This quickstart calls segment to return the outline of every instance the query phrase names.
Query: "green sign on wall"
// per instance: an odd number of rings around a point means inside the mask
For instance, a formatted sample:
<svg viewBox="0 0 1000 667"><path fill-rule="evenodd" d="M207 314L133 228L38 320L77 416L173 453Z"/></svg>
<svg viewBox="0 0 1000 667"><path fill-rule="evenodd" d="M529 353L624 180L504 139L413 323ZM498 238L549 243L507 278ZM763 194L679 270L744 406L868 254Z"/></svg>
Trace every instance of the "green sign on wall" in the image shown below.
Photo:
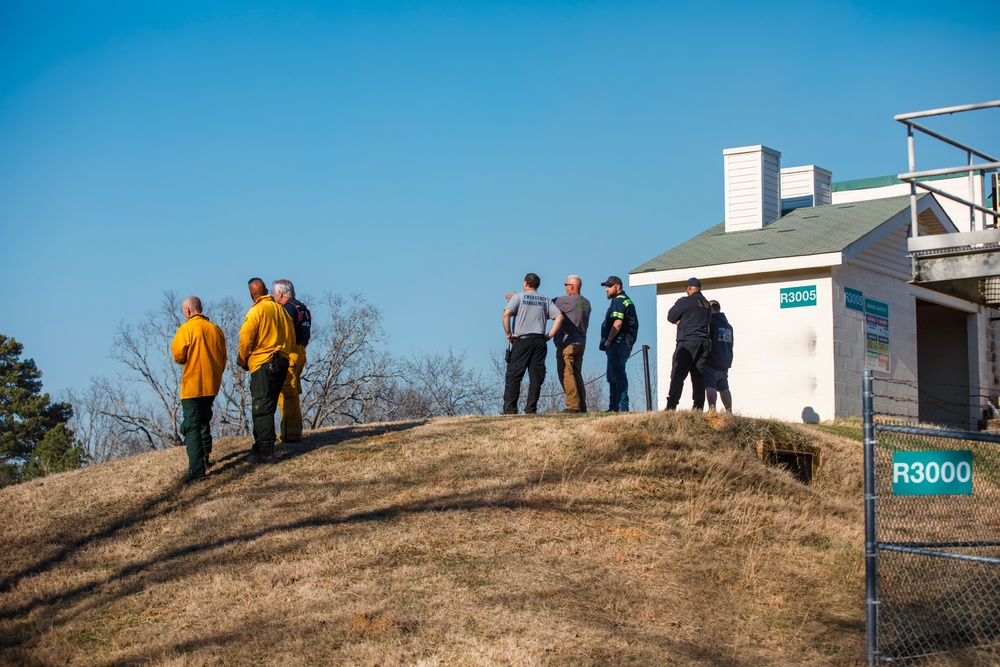
<svg viewBox="0 0 1000 667"><path fill-rule="evenodd" d="M811 286L780 288L779 295L779 303L781 309L798 307L813 306L817 306L817 290L815 284Z"/></svg>
<svg viewBox="0 0 1000 667"><path fill-rule="evenodd" d="M889 318L889 305L886 303L874 300L875 299L865 298L865 312L868 314L883 318Z"/></svg>
<svg viewBox="0 0 1000 667"><path fill-rule="evenodd" d="M845 302L846 308L864 312L864 299L862 291L844 287Z"/></svg>
<svg viewBox="0 0 1000 667"><path fill-rule="evenodd" d="M967 495L972 493L972 452L967 450L960 451L941 451L897 452L893 453L892 472L892 487L894 495Z"/></svg>

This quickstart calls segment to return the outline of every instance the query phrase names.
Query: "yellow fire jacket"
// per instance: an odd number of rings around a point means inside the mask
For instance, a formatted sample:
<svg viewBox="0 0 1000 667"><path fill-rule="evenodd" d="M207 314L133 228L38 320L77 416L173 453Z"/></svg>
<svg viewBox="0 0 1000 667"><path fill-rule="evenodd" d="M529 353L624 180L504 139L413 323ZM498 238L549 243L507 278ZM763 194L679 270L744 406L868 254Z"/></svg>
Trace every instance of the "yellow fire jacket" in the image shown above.
<svg viewBox="0 0 1000 667"><path fill-rule="evenodd" d="M184 366L181 379L180 398L185 399L218 395L226 362L227 349L224 335L221 329L201 314L193 316L180 326L171 344L171 350L176 362Z"/></svg>
<svg viewBox="0 0 1000 667"><path fill-rule="evenodd" d="M249 310L241 327L238 346L237 364L253 373L277 352L288 358L291 354L296 341L293 325L291 319L280 305L276 303L271 295L262 295Z"/></svg>

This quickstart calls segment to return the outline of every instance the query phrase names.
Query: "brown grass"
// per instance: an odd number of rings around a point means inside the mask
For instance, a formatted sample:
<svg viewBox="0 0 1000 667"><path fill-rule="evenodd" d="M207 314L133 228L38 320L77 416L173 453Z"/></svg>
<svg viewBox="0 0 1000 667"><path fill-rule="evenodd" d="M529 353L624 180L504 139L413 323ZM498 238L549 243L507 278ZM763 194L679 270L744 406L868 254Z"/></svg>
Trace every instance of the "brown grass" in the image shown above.
<svg viewBox="0 0 1000 667"><path fill-rule="evenodd" d="M98 665L664 665L847 665L864 663L864 607L861 450L855 441L801 427L724 415L685 413L461 418L314 431L272 465L253 467L242 460L249 441L233 438L216 443L217 464L209 480L189 487L179 483L187 461L183 449L147 454L0 490L0 663ZM824 461L812 487L760 462L755 452L766 442L818 444Z"/></svg>

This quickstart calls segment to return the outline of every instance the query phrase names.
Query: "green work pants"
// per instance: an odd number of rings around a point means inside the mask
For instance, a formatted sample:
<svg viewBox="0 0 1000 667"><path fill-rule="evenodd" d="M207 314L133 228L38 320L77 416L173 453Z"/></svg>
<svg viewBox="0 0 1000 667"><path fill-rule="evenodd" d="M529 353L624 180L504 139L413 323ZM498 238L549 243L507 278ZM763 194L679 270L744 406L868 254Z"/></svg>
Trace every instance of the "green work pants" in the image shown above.
<svg viewBox="0 0 1000 667"><path fill-rule="evenodd" d="M185 399L181 400L183 419L181 425L181 431L186 447L189 463L188 480L206 476L205 460L212 451L212 439L210 425L213 416L212 408L215 397L210 396Z"/></svg>

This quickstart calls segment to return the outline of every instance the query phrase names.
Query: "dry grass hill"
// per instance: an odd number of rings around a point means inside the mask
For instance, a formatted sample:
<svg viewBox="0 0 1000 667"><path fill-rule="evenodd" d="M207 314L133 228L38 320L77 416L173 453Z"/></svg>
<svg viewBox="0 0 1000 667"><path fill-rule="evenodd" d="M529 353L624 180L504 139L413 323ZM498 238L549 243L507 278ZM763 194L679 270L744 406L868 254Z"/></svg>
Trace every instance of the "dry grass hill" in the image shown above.
<svg viewBox="0 0 1000 667"><path fill-rule="evenodd" d="M302 444L282 449L278 463L253 467L244 461L248 439L219 440L210 480L186 486L179 484L187 462L182 448L121 460L0 490L0 663L31 665L668 665L860 665L864 660L863 510L861 444L823 429L711 414L684 412L461 418L331 429L309 433ZM760 461L755 449L765 442L819 445L823 463L812 486Z"/></svg>

